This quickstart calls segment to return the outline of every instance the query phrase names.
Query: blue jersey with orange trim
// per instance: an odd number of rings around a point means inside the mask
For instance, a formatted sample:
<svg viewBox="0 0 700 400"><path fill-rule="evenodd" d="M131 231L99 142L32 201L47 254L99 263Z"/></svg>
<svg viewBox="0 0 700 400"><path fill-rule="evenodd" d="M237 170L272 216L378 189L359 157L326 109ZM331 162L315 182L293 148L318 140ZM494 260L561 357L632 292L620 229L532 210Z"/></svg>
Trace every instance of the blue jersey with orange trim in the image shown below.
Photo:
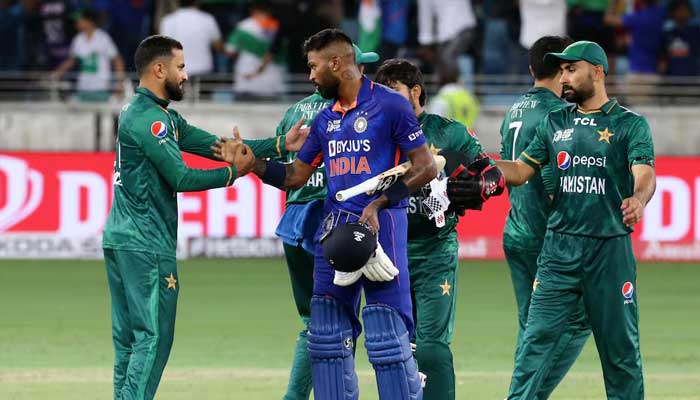
<svg viewBox="0 0 700 400"><path fill-rule="evenodd" d="M338 202L335 198L336 192L352 187L405 161L407 152L424 144L425 139L413 110L407 100L398 93L363 76L362 85L355 103L345 111L340 105L338 101L322 111L314 119L309 136L297 157L302 161L311 164L323 161L326 169L328 194L325 201L325 211L341 209L360 214L369 202L379 197L379 193L369 196L362 194L344 202ZM408 201L404 200L395 207L406 207Z"/></svg>

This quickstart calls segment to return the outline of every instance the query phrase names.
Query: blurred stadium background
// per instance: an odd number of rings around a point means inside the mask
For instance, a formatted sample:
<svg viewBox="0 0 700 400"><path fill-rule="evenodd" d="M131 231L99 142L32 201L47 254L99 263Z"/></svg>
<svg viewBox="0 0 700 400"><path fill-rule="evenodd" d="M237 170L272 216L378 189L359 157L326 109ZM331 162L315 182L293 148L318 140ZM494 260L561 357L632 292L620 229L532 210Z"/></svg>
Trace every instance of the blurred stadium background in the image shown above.
<svg viewBox="0 0 700 400"><path fill-rule="evenodd" d="M457 109L468 118L489 154L499 153L499 125L509 105L532 84L527 72L527 47L534 35L561 34L603 42L615 68L608 79L608 91L625 105L646 116L652 128L657 154L657 191L632 239L638 259L642 349L648 399L700 399L700 299L696 289L700 274L700 40L698 1L592 0L469 0L286 1L202 0L196 3L209 20L185 6L183 27L189 21L210 21L192 27L202 46L185 44L185 58L191 73L185 100L173 105L191 123L220 135L228 135L236 124L248 138L271 136L288 105L312 92L298 46L304 36L329 25L343 28L367 51L415 60L427 74L429 102L435 110L451 91L463 90ZM110 369L113 355L110 334L109 295L101 257L100 235L110 204L114 142L118 111L137 83L131 61L136 44L147 35L170 29L162 20L183 11L176 0L0 0L0 229L0 399L111 399ZM179 195L180 221L179 245L181 292L174 349L157 398L180 399L278 399L284 393L295 333L301 328L293 303L281 246L273 234L284 205L284 194L247 176L230 188ZM509 383L516 329L516 309L499 238L509 205L505 196L489 201L482 213L469 213L459 225L461 265L454 350L459 399L503 399ZM599 399L605 397L595 345L593 339L552 399ZM102 29L111 39L115 52L85 53L71 43L79 29ZM360 343L357 364L361 376L362 398L376 399L372 373ZM249 27L252 20L268 51L250 52L237 37ZM429 16L430 2L455 12ZM186 163L198 167L213 165L208 161L186 156ZM264 58L274 59L264 74L255 74ZM441 56L450 43L461 49L450 58ZM87 76L100 76L92 86L80 82ZM452 32L441 32L445 26L457 26Z"/></svg>

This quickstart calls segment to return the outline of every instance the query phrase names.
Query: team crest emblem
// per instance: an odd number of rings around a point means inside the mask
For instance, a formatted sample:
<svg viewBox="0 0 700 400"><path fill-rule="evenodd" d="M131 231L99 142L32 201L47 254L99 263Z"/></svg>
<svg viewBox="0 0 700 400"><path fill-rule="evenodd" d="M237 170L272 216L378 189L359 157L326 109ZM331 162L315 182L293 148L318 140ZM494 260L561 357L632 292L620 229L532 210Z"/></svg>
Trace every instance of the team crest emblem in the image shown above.
<svg viewBox="0 0 700 400"><path fill-rule="evenodd" d="M166 124L160 121L157 121L153 122L150 128L152 135L160 139L166 136L167 134L167 128Z"/></svg>
<svg viewBox="0 0 700 400"><path fill-rule="evenodd" d="M568 152L564 151L560 151L557 155L557 165L560 170L564 170L568 169L571 165L571 157Z"/></svg>
<svg viewBox="0 0 700 400"><path fill-rule="evenodd" d="M633 295L634 291L634 287L632 283L628 281L623 284L622 289L622 294L625 299L631 299Z"/></svg>
<svg viewBox="0 0 700 400"><path fill-rule="evenodd" d="M367 128L368 122L366 118L364 117L358 117L355 121L353 126L355 131L358 133L363 133Z"/></svg>

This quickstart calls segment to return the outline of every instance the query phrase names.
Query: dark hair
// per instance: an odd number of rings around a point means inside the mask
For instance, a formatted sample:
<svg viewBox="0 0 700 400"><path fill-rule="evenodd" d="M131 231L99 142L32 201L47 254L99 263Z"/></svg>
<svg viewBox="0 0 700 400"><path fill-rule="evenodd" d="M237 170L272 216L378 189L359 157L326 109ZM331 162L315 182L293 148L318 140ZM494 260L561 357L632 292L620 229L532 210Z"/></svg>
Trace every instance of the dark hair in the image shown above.
<svg viewBox="0 0 700 400"><path fill-rule="evenodd" d="M306 39L303 45L303 50L305 55L312 51L317 51L322 50L334 43L339 42L347 43L348 45L352 46L352 40L341 30L333 28L328 28L318 32Z"/></svg>
<svg viewBox="0 0 700 400"><path fill-rule="evenodd" d="M147 67L155 60L160 57L171 57L173 49L183 49L182 44L178 41L170 37L161 35L154 35L148 37L141 42L135 51L134 62L137 74L140 77Z"/></svg>
<svg viewBox="0 0 700 400"><path fill-rule="evenodd" d="M90 8L82 9L79 13L79 18L87 20L91 22L95 25L99 24L100 17L99 13L95 10Z"/></svg>
<svg viewBox="0 0 700 400"><path fill-rule="evenodd" d="M190 7L197 6L198 4L198 0L180 0L180 7Z"/></svg>
<svg viewBox="0 0 700 400"><path fill-rule="evenodd" d="M405 85L410 89L417 85L421 88L421 93L419 97L419 102L420 106L424 106L426 98L426 93L422 73L419 68L409 61L404 59L390 59L383 62L375 74L375 81L381 84L388 85L393 82L399 82Z"/></svg>
<svg viewBox="0 0 700 400"><path fill-rule="evenodd" d="M687 0L673 0L668 4L667 11L668 14L672 14L674 12L678 10L676 9L683 7L687 7L688 10L692 17L693 14L694 16L694 8L691 3Z"/></svg>
<svg viewBox="0 0 700 400"><path fill-rule="evenodd" d="M555 63L546 64L543 59L547 53L555 52L558 53L563 51L567 46L573 42L570 38L557 36L544 36L537 40L531 47L529 51L529 64L532 69L535 79L537 80L555 77L559 71L559 65Z"/></svg>

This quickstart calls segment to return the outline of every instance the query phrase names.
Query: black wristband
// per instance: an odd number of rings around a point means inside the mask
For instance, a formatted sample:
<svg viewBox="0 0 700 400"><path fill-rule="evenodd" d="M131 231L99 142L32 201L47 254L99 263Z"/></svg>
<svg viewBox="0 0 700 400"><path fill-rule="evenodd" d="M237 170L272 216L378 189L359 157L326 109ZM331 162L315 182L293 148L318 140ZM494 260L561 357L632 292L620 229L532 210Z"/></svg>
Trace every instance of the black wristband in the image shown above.
<svg viewBox="0 0 700 400"><path fill-rule="evenodd" d="M393 206L399 203L400 201L409 196L410 192L403 180L398 180L387 189L384 193L388 200L388 206Z"/></svg>
<svg viewBox="0 0 700 400"><path fill-rule="evenodd" d="M266 162L266 168L264 173L261 178L263 182L270 185L281 189L283 188L286 176L286 168L285 164L275 161L270 160Z"/></svg>

